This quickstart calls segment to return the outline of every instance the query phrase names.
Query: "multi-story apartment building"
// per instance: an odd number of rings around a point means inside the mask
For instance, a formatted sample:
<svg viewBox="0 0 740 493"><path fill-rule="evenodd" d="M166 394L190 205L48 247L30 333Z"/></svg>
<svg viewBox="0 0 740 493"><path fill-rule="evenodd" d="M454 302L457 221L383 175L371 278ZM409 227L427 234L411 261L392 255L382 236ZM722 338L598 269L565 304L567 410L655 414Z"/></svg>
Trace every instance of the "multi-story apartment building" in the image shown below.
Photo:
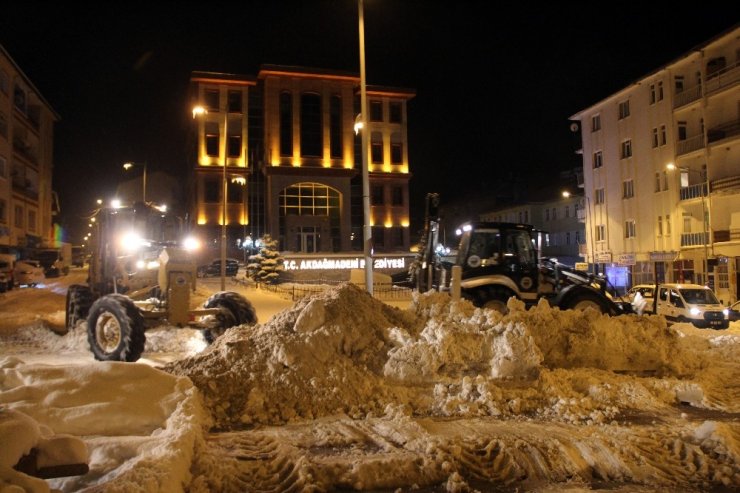
<svg viewBox="0 0 740 493"><path fill-rule="evenodd" d="M278 240L281 251L311 253L362 250L362 224L361 139L354 130L359 111L359 76L353 73L298 67L263 65L257 76L194 72L191 78L194 103L208 108L205 115L194 118L197 131L196 161L191 189L191 212L201 233L212 243L219 239L224 206L223 191L226 187L226 219L229 250L233 252L237 240L248 236L255 239L267 233ZM368 159L373 243L375 251L409 251L409 171L407 125L407 102L416 95L413 90L387 87L368 86ZM226 163L227 185L223 186L224 163Z"/></svg>
<svg viewBox="0 0 740 493"><path fill-rule="evenodd" d="M0 251L25 255L25 250L43 246L53 246L52 207L54 203L52 194L53 136L53 125L60 118L4 48L0 45Z"/></svg>
<svg viewBox="0 0 740 493"><path fill-rule="evenodd" d="M572 266L582 261L580 254L581 248L585 240L584 228L583 197L568 194L556 200L540 202L529 202L490 211L479 215L479 220L487 222L505 222L529 224L543 233L540 255L546 257L552 257L557 258L559 262Z"/></svg>
<svg viewBox="0 0 740 493"><path fill-rule="evenodd" d="M581 126L585 192L588 202L587 214L588 258L606 270L622 270L634 284L644 282L696 282L709 284L725 302L737 298L740 272L740 27L734 27L697 47L590 107L572 116Z"/></svg>

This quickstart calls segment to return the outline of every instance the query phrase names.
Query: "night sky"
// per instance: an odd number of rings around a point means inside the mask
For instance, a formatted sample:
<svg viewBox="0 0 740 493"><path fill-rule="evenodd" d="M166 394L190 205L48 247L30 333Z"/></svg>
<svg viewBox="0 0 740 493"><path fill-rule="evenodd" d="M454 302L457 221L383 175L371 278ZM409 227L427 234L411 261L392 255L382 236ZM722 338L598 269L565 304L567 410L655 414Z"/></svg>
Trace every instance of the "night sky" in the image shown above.
<svg viewBox="0 0 740 493"><path fill-rule="evenodd" d="M679 12L674 5L665 3L613 4L603 12L594 3L577 8L561 4L547 7L506 6L507 13L496 13L494 2L464 1L364 0L367 84L414 88L418 95L409 102L409 146L413 219L421 217L425 192L440 192L444 202L473 196L511 182L533 191L550 182L557 172L580 165L567 118L732 26L738 20L714 8ZM59 193L65 227L75 231L80 217L93 208L96 197L110 197L120 181L126 180L121 163L147 160L149 173L160 170L182 176L186 172L185 137L191 116L187 90L192 70L256 75L261 64L294 65L359 72L358 9L356 0L259 1L192 3L100 3L98 8L63 2L15 2L5 6L0 23L0 42L62 119L55 127L54 189Z"/></svg>

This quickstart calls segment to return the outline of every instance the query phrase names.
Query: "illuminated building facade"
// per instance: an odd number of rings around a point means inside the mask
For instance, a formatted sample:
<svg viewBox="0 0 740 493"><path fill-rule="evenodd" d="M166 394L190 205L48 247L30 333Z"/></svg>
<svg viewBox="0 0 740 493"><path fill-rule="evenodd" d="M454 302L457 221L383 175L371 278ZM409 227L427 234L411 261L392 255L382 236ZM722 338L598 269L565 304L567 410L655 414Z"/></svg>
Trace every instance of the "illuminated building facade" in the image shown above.
<svg viewBox="0 0 740 493"><path fill-rule="evenodd" d="M227 163L226 219L229 250L232 254L240 238L256 239L267 233L278 240L280 251L310 253L362 250L362 226L361 139L354 129L359 110L359 76L353 73L297 67L263 65L256 77L196 72L191 77L194 104L205 106L209 113L195 118L197 160L191 192L191 209L195 222L209 242L217 243L223 212L223 163ZM368 155L374 251L378 252L409 251L409 178L407 123L407 102L416 95L413 90L368 86L369 128Z"/></svg>
<svg viewBox="0 0 740 493"><path fill-rule="evenodd" d="M57 209L52 190L52 180L54 123L60 119L48 103L6 51L0 45L0 252L26 255L26 250L41 247L54 246L54 233L52 223L52 213Z"/></svg>
<svg viewBox="0 0 740 493"><path fill-rule="evenodd" d="M584 188L588 202L586 234L589 238L587 260L600 265L608 274L610 269L621 269L631 284L654 282L693 282L710 285L724 302L737 299L740 280L740 79L740 28L735 27L698 46L612 95L572 116L581 128Z"/></svg>

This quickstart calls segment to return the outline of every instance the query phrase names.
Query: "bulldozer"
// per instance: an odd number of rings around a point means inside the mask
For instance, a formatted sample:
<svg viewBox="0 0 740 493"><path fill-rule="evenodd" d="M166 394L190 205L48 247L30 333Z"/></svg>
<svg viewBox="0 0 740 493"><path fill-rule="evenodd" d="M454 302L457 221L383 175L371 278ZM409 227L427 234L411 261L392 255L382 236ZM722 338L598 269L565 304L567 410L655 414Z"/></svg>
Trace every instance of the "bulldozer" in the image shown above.
<svg viewBox="0 0 740 493"><path fill-rule="evenodd" d="M90 219L93 228L87 284L72 284L67 291L65 325L68 330L75 330L79 322L86 321L88 341L95 358L101 361L137 361L145 348L145 330L163 325L201 329L206 342L211 343L230 327L257 324L256 311L250 302L239 293L228 291L217 292L208 298L201 309L191 309L191 297L196 288L197 268L192 253L197 244L194 239L183 238L183 220L163 209L141 201L125 207L104 207L97 210Z"/></svg>

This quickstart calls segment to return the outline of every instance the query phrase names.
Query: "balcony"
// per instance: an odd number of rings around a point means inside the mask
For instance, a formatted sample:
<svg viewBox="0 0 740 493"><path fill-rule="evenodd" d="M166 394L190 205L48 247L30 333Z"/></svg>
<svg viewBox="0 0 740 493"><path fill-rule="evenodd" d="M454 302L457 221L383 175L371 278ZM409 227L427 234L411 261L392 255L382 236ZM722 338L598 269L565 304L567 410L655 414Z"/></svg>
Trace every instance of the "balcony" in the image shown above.
<svg viewBox="0 0 740 493"><path fill-rule="evenodd" d="M736 175L715 180L711 182L711 187L712 191L727 191L735 189L740 189L740 175Z"/></svg>
<svg viewBox="0 0 740 493"><path fill-rule="evenodd" d="M684 140L677 141L677 148L676 152L677 156L685 154L704 148L704 134L700 134Z"/></svg>
<svg viewBox="0 0 740 493"><path fill-rule="evenodd" d="M696 86L686 89L674 95L673 108L676 109L686 105L701 98L702 92L702 86L697 84Z"/></svg>
<svg viewBox="0 0 740 493"><path fill-rule="evenodd" d="M681 234L681 247L694 246L703 246L708 244L709 234L708 232L700 232L698 233L685 233Z"/></svg>
<svg viewBox="0 0 740 493"><path fill-rule="evenodd" d="M709 129L707 132L707 139L708 143L711 143L726 139L740 134L740 120L734 120L736 121L727 122Z"/></svg>
<svg viewBox="0 0 740 493"><path fill-rule="evenodd" d="M707 196L707 187L706 183L698 183L700 184L691 185L687 187L680 187L680 201L691 200L697 198Z"/></svg>
<svg viewBox="0 0 740 493"><path fill-rule="evenodd" d="M719 91L740 81L740 66L738 61L736 63L711 74L707 77L706 84L706 94L709 95Z"/></svg>

